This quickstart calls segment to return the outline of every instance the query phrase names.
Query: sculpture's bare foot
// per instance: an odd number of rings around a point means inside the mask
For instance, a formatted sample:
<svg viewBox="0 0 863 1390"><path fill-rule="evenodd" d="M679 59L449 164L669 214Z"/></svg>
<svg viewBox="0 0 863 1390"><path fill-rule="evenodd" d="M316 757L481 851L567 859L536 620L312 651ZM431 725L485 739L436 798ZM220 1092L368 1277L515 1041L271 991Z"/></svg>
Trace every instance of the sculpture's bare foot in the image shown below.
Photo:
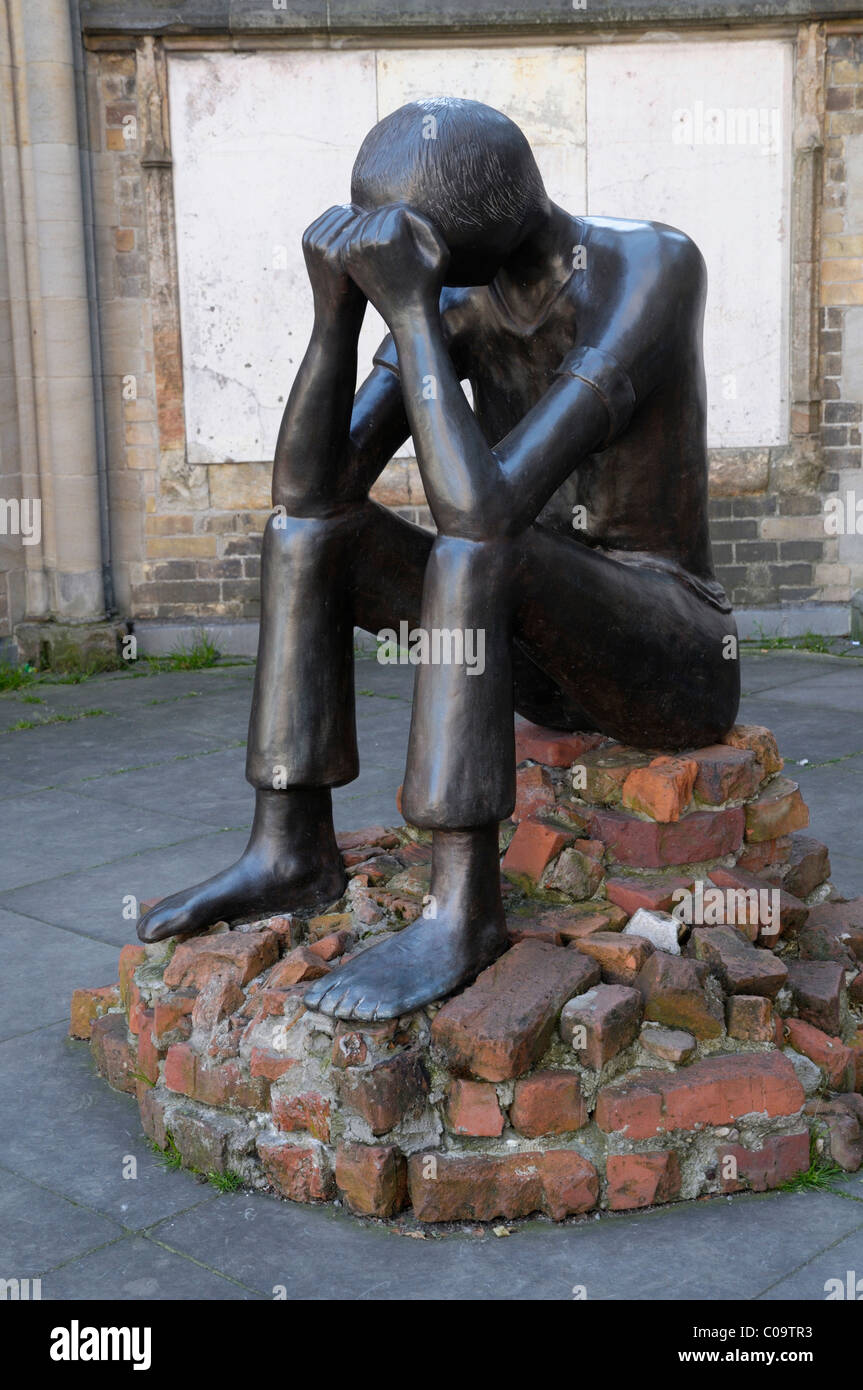
<svg viewBox="0 0 863 1390"><path fill-rule="evenodd" d="M322 906L340 897L346 887L346 876L333 833L328 792L258 792L252 835L245 851L235 864L206 881L165 898L140 919L137 929L139 938L147 943L247 916Z"/></svg>
<svg viewBox="0 0 863 1390"><path fill-rule="evenodd" d="M310 986L304 997L305 1006L339 1018L369 1021L395 1018L445 996L471 981L507 947L506 922L500 895L496 826L468 832L437 831L434 838L431 907L435 916L422 916L396 936L371 948Z"/></svg>

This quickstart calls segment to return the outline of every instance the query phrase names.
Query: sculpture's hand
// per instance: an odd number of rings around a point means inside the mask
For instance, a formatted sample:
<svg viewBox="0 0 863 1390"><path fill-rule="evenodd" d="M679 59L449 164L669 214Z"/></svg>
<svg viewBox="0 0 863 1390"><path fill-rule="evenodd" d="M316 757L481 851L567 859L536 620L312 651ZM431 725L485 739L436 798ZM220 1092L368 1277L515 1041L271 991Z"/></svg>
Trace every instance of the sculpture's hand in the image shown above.
<svg viewBox="0 0 863 1390"><path fill-rule="evenodd" d="M352 319L356 317L358 331L365 305L365 295L347 272L343 263L343 253L347 237L362 217L349 205L339 205L330 208L314 221L305 231L302 242L304 256L313 292L316 318L322 320L346 315Z"/></svg>
<svg viewBox="0 0 863 1390"><path fill-rule="evenodd" d="M449 256L449 252L439 232L429 220L404 204L396 204L379 209L363 217L349 232L344 242L343 263L351 278L393 328L393 319L416 308L436 311Z"/></svg>

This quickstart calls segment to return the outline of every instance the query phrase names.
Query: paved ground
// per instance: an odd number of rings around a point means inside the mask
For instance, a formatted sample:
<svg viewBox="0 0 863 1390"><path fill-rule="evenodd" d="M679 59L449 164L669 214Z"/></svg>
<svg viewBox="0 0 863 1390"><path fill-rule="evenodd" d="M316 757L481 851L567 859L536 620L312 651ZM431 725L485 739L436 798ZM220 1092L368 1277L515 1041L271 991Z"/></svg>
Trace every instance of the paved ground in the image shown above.
<svg viewBox="0 0 863 1390"><path fill-rule="evenodd" d="M820 1192L717 1199L640 1214L588 1218L560 1228L539 1220L522 1224L508 1240L472 1233L412 1240L330 1210L307 1209L258 1195L219 1195L185 1172L165 1172L143 1142L133 1099L110 1092L93 1074L88 1049L65 1038L69 994L74 987L113 981L118 950L134 933L123 913L124 898L163 895L211 873L238 854L245 842L252 797L241 776L252 668L238 665L197 672L107 676L76 685L42 686L0 697L0 953L3 983L0 1027L0 1278L41 1276L45 1299L272 1299L274 1286L285 1285L289 1297L332 1299L570 1299L574 1286L585 1286L589 1299L823 1299L825 1280L863 1270L863 1183L859 1174L843 1183L843 1196ZM771 726L812 810L812 831L831 846L835 883L848 896L863 893L863 662L783 651L745 657L742 719ZM345 829L395 819L393 796L402 773L409 717L410 671L363 660L356 665L363 776L337 795L337 825ZM124 1177L128 1156L137 1159L137 1177ZM12 728L21 721L48 721L39 728Z"/></svg>

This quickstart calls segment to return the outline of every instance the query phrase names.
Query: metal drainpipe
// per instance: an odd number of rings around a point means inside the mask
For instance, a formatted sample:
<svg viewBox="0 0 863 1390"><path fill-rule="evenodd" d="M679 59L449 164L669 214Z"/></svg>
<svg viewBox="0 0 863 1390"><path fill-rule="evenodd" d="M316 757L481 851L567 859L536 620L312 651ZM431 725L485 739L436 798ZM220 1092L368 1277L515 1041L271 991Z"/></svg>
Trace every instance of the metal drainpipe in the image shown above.
<svg viewBox="0 0 863 1390"><path fill-rule="evenodd" d="M102 367L102 355L95 239L92 170L89 148L89 130L83 37L80 14L79 0L69 0L70 22L72 26L81 188L82 192L84 245L89 312L89 330L93 385L102 582L105 616L109 619L117 614L113 576L107 457L107 437Z"/></svg>

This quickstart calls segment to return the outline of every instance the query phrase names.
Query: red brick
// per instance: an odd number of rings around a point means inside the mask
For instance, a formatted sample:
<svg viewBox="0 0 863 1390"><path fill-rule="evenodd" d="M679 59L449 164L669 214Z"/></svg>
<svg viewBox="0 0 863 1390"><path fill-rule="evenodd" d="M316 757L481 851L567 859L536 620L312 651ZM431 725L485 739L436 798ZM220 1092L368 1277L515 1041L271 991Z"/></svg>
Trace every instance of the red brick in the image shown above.
<svg viewBox="0 0 863 1390"><path fill-rule="evenodd" d="M547 768L535 764L517 769L516 803L511 817L513 821L518 822L539 814L555 805L555 792L551 776Z"/></svg>
<svg viewBox="0 0 863 1390"><path fill-rule="evenodd" d="M669 1028L656 1023L648 1022L643 1025L639 1037L640 1045L652 1055L662 1060L678 1065L686 1063L694 1054L696 1047L696 1039L692 1034L684 1030Z"/></svg>
<svg viewBox="0 0 863 1390"><path fill-rule="evenodd" d="M273 1187L283 1196L297 1202L306 1203L328 1200L334 1195L335 1185L324 1151L318 1146L305 1147L284 1141L266 1141L259 1138L257 1142L258 1151L266 1177Z"/></svg>
<svg viewBox="0 0 863 1390"><path fill-rule="evenodd" d="M503 1131L504 1119L499 1105L495 1088L491 1083L457 1079L450 1083L447 1094L447 1126L453 1133L477 1137L498 1137Z"/></svg>
<svg viewBox="0 0 863 1390"><path fill-rule="evenodd" d="M389 849L397 846L399 842L397 836L394 831L383 826L371 826L359 830L346 832L339 832L336 837L339 849L343 852L366 846Z"/></svg>
<svg viewBox="0 0 863 1390"><path fill-rule="evenodd" d="M201 1057L196 1054L189 1043L178 1043L169 1048L166 1056L164 1079L168 1089L207 1104L259 1110L269 1108L269 1083L262 1077L245 1079L239 1061L229 1060L213 1067L206 1067Z"/></svg>
<svg viewBox="0 0 863 1390"><path fill-rule="evenodd" d="M374 1135L385 1134L408 1115L417 1114L422 1108L429 1090L429 1081L424 1062L418 1052L409 1050L398 1054L367 1070L360 1071L354 1068L338 1073L337 1078L340 1100L365 1119Z"/></svg>
<svg viewBox="0 0 863 1390"><path fill-rule="evenodd" d="M596 961L601 968L603 982L621 985L631 985L654 949L652 943L639 936L596 932L578 940L575 944L578 951Z"/></svg>
<svg viewBox="0 0 863 1390"><path fill-rule="evenodd" d="M623 805L629 809L648 816L655 821L666 823L678 821L690 802L698 768L694 761L683 758L660 757L655 759L645 768L636 768L628 776L623 786L621 800Z"/></svg>
<svg viewBox="0 0 863 1390"><path fill-rule="evenodd" d="M671 911L675 901L674 894L677 889L692 889L692 880L678 876L633 876L624 877L609 877L606 881L605 889L608 899L626 912L629 917L640 909L666 911Z"/></svg>
<svg viewBox="0 0 863 1390"><path fill-rule="evenodd" d="M191 1016L197 995L191 991L184 992L162 992L156 998L154 1004L154 1033L157 1043L161 1044L167 1037L169 1041L177 1041L181 1039L167 1036L176 1032L187 1038L191 1030Z"/></svg>
<svg viewBox="0 0 863 1390"><path fill-rule="evenodd" d="M532 886L537 884L548 865L573 838L572 834L534 819L521 821L502 861L502 873L514 882Z"/></svg>
<svg viewBox="0 0 863 1390"><path fill-rule="evenodd" d="M564 944L560 930L539 920L527 920L516 924L508 923L507 934L510 945L514 945L525 939L536 939L557 946Z"/></svg>
<svg viewBox="0 0 863 1390"><path fill-rule="evenodd" d="M831 868L828 850L825 845L812 837L795 832L790 838L791 843L788 861L788 871L782 880L783 887L790 893L801 899L808 897L817 888L830 878Z"/></svg>
<svg viewBox="0 0 863 1390"><path fill-rule="evenodd" d="M606 741L602 734L581 732L566 733L541 727L517 717L515 728L516 764L529 759L552 767L568 767L584 752L597 747Z"/></svg>
<svg viewBox="0 0 863 1390"><path fill-rule="evenodd" d="M425 1222L474 1220L515 1219L540 1210L556 1220L593 1209L597 1202L599 1182L595 1167L577 1153L567 1149L525 1154L458 1156L438 1154L413 1154L408 1161L409 1189L415 1216Z"/></svg>
<svg viewBox="0 0 863 1390"><path fill-rule="evenodd" d="M240 1009L245 1001L244 993L236 981L233 971L224 974L217 972L211 975L198 994L194 1003L191 1016L193 1029L212 1029L218 1023Z"/></svg>
<svg viewBox="0 0 863 1390"><path fill-rule="evenodd" d="M726 1018L728 1035L736 1040L750 1042L775 1042L776 1026L772 1002L768 998L758 995L737 994L730 997L726 1004Z"/></svg>
<svg viewBox="0 0 863 1390"><path fill-rule="evenodd" d="M582 1065L598 1070L622 1050L633 1042L638 1035L643 1007L641 994L638 990L617 985L599 985L565 1004L561 1015L560 1030L563 1041L575 1051Z"/></svg>
<svg viewBox="0 0 863 1390"><path fill-rule="evenodd" d="M777 1188L799 1173L807 1170L810 1162L810 1137L808 1129L795 1134L767 1137L760 1149L750 1150L738 1144L724 1145L716 1150L721 1191L733 1192L747 1189L760 1192Z"/></svg>
<svg viewBox="0 0 863 1390"><path fill-rule="evenodd" d="M287 1097L275 1093L272 1098L272 1114L277 1129L286 1132L306 1131L321 1142L328 1143L330 1136L330 1102L318 1092L307 1092L299 1095Z"/></svg>
<svg viewBox="0 0 863 1390"><path fill-rule="evenodd" d="M152 1029L154 1015L152 1009L142 1012L141 1023L137 1039L137 1071L145 1077L154 1085L158 1082L160 1054L154 1043Z"/></svg>
<svg viewBox="0 0 863 1390"><path fill-rule="evenodd" d="M854 1076L853 1089L858 1092L863 1092L863 1030L860 1030L850 1044L850 1049L852 1053L854 1069Z"/></svg>
<svg viewBox="0 0 863 1390"><path fill-rule="evenodd" d="M846 1090L854 1078L854 1054L839 1037L827 1035L820 1029L800 1019L788 1018L785 1022L785 1032L790 1046L813 1061L824 1073L832 1090Z"/></svg>
<svg viewBox="0 0 863 1390"><path fill-rule="evenodd" d="M780 936L796 932L805 925L810 911L805 904L790 893L763 878L736 867L717 866L710 873L710 878L716 886L734 893L733 900L727 892L726 925L757 924L760 938L768 945L774 945ZM778 925L772 921L774 906L778 906ZM766 899L760 896L766 892Z"/></svg>
<svg viewBox="0 0 863 1390"><path fill-rule="evenodd" d="M351 1209L358 1214L383 1218L392 1217L407 1204L407 1165L404 1157L394 1146L370 1146L353 1144L340 1146L336 1154L335 1179L340 1196Z"/></svg>
<svg viewBox="0 0 863 1390"><path fill-rule="evenodd" d="M128 1037L125 1017L120 1013L108 1013L94 1020L91 1030L90 1047L97 1070L112 1088L132 1094L136 1091L135 1071L136 1067L136 1056Z"/></svg>
<svg viewBox="0 0 863 1390"><path fill-rule="evenodd" d="M92 1022L120 1004L119 986L115 985L101 987L76 989L73 993L71 1001L69 1035L74 1038L86 1040L91 1038Z"/></svg>
<svg viewBox="0 0 863 1390"><path fill-rule="evenodd" d="M791 836L783 836L773 840L766 840L759 843L745 843L737 859L737 867L744 871L764 875L772 882L772 874L767 874L768 869L778 874L789 859L791 851Z"/></svg>
<svg viewBox="0 0 863 1390"><path fill-rule="evenodd" d="M721 858L738 850L743 838L744 817L743 808L726 808L722 810L694 812L671 824L644 821L618 811L599 811L593 817L592 832L606 844L620 863L647 869L701 862Z"/></svg>
<svg viewBox="0 0 863 1390"><path fill-rule="evenodd" d="M608 1183L608 1207L612 1210L636 1209L674 1200L679 1195L682 1181L679 1162L673 1150L608 1156L606 1164L606 1172Z"/></svg>
<svg viewBox="0 0 863 1390"><path fill-rule="evenodd" d="M838 1035L841 1030L842 1006L845 983L845 973L841 963L832 961L808 961L790 960L787 969L788 979L797 1012L803 1020L831 1035Z"/></svg>
<svg viewBox="0 0 863 1390"><path fill-rule="evenodd" d="M856 1004L863 1004L863 970L861 970L853 980L849 986L848 992L850 1001Z"/></svg>
<svg viewBox="0 0 863 1390"><path fill-rule="evenodd" d="M723 739L723 743L734 748L753 751L766 776L782 770L784 763L779 753L775 738L770 730L762 726L737 724Z"/></svg>
<svg viewBox="0 0 863 1390"><path fill-rule="evenodd" d="M623 1131L629 1140L648 1139L657 1133L691 1129L706 1125L725 1125L751 1113L766 1113L770 1118L797 1114L806 1098L789 1060L780 1053L754 1053L730 1056L715 1056L696 1062L676 1073L645 1070L602 1088L598 1094L595 1117L598 1127L607 1133Z"/></svg>
<svg viewBox="0 0 863 1390"><path fill-rule="evenodd" d="M308 938L308 945L310 949L316 943L337 932L345 932L350 934L352 926L352 919L349 912L321 914L308 920L306 927Z"/></svg>
<svg viewBox="0 0 863 1390"><path fill-rule="evenodd" d="M165 1117L164 1094L160 1089L139 1082L136 1091L141 1123L144 1132L163 1152L167 1146L167 1126Z"/></svg>
<svg viewBox="0 0 863 1390"><path fill-rule="evenodd" d="M757 843L764 840L772 840L809 826L809 813L800 793L798 784L784 777L779 777L767 785L758 798L747 803L745 809L746 841Z"/></svg>
<svg viewBox="0 0 863 1390"><path fill-rule="evenodd" d="M278 941L274 935L266 932L245 933L229 932L196 938L178 945L164 972L164 982L169 988L179 986L201 988L213 973L230 973L238 985L243 986L275 961L278 955Z"/></svg>
<svg viewBox="0 0 863 1390"><path fill-rule="evenodd" d="M599 968L578 951L554 946L535 940L525 940L517 944L479 975L474 984L439 1010L432 1025L432 1040L443 1049L451 1066L486 1080L499 1081L513 1078L527 1071L548 1047L564 1002L599 981Z"/></svg>
<svg viewBox="0 0 863 1390"><path fill-rule="evenodd" d="M748 749L739 749L723 744L715 744L689 753L685 755L697 764L697 773L694 786L694 797L703 804L717 806L733 800L745 800L755 794L761 783L764 774L757 762L754 752Z"/></svg>
<svg viewBox="0 0 863 1390"><path fill-rule="evenodd" d="M746 995L763 995L772 999L786 983L788 976L787 968L772 951L754 947L736 927L701 927L693 929L687 949L697 960L705 962L711 974L716 976L726 993Z"/></svg>
<svg viewBox="0 0 863 1390"><path fill-rule="evenodd" d="M131 1001L131 994L134 972L147 961L147 954L145 946L127 945L121 949L119 960L119 984L120 998L124 1008L128 1011Z"/></svg>
<svg viewBox="0 0 863 1390"><path fill-rule="evenodd" d="M310 943L308 950L325 962L329 962L343 955L353 945L353 938L350 932L344 930L340 930L328 934Z"/></svg>
<svg viewBox="0 0 863 1390"><path fill-rule="evenodd" d="M529 1138L574 1132L584 1126L588 1119L588 1109L582 1094L579 1075L574 1072L546 1070L537 1072L515 1083L513 1102L510 1109L510 1122L518 1132Z"/></svg>
<svg viewBox="0 0 863 1390"><path fill-rule="evenodd" d="M277 1081L293 1067L297 1065L297 1059L288 1058L270 1049L259 1047L253 1047L250 1058L250 1076L255 1077L261 1077L271 1081Z"/></svg>
<svg viewBox="0 0 863 1390"><path fill-rule="evenodd" d="M704 965L691 959L674 956L662 951L652 954L634 982L644 998L644 1020L690 1031L699 1039L708 1039L721 1036L723 1029L723 1019L717 1007L707 996L704 987L708 971Z"/></svg>
<svg viewBox="0 0 863 1390"><path fill-rule="evenodd" d="M266 981L267 989L284 989L299 983L308 983L329 973L329 967L323 959L308 946L299 946L290 951L272 970Z"/></svg>
<svg viewBox="0 0 863 1390"><path fill-rule="evenodd" d="M840 961L847 969L857 968L863 959L863 898L848 902L827 902L810 909L806 927L799 937L800 954L803 959Z"/></svg>
<svg viewBox="0 0 863 1390"><path fill-rule="evenodd" d="M583 787L574 782L574 789L587 803L603 805L616 805L620 803L624 785L632 770L648 766L650 759L649 754L619 745L613 745L588 752L579 758L573 771L582 773Z"/></svg>
<svg viewBox="0 0 863 1390"><path fill-rule="evenodd" d="M565 847L554 862L542 876L541 885L544 892L564 895L566 899L579 901L591 898L598 890L604 879L601 857L604 847L598 842L579 840L576 844ZM600 854L598 859L595 851L598 846Z"/></svg>

